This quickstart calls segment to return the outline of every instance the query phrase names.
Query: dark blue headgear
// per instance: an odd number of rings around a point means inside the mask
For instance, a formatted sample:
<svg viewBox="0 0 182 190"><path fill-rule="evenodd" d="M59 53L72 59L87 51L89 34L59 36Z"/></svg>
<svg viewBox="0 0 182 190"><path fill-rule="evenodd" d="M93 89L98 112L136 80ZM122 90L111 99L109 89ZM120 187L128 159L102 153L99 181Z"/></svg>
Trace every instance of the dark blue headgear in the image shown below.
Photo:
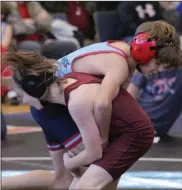
<svg viewBox="0 0 182 190"><path fill-rule="evenodd" d="M56 81L57 78L55 77L53 73L47 73L49 72L42 73L42 74L38 76L34 75L28 75L22 74L24 73L20 71L16 71L13 76L14 81L27 93L31 96L35 97L36 98L41 98L44 94L46 91L47 87L51 84Z"/></svg>

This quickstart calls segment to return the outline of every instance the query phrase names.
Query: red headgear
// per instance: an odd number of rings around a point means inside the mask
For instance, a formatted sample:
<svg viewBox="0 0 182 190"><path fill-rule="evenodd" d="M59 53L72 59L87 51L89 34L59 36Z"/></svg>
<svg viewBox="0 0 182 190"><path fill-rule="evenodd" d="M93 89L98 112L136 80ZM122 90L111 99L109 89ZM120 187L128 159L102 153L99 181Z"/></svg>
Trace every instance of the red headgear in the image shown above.
<svg viewBox="0 0 182 190"><path fill-rule="evenodd" d="M131 54L134 60L138 62L138 63L143 65L148 63L156 54L157 44L158 43L147 34L145 33L141 33L134 37L134 38L131 43Z"/></svg>

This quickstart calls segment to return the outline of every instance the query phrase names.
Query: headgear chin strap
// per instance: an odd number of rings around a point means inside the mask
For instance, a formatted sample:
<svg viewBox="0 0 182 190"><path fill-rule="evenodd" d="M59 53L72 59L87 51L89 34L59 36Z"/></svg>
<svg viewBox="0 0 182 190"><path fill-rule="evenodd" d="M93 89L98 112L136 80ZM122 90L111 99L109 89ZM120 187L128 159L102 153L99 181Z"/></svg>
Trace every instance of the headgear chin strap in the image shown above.
<svg viewBox="0 0 182 190"><path fill-rule="evenodd" d="M44 73L38 76L34 75L24 75L23 72L17 70L13 76L14 81L27 93L31 96L35 97L36 98L41 98L44 94L46 91L47 87L51 84L56 81L56 77L52 74L54 73Z"/></svg>
<svg viewBox="0 0 182 190"><path fill-rule="evenodd" d="M131 43L131 54L133 58L138 64L137 63L137 67L138 69L140 65L147 65L149 61L153 58L157 56L158 50L164 47L170 46L172 45L171 41L160 41L156 40L147 34L145 33L140 33L134 37Z"/></svg>

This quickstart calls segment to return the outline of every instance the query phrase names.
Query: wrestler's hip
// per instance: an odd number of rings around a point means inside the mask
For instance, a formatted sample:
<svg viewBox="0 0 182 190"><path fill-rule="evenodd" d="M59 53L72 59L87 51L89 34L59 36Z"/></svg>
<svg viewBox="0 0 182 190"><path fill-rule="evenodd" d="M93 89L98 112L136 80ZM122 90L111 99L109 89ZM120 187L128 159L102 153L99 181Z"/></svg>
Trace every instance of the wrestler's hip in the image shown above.
<svg viewBox="0 0 182 190"><path fill-rule="evenodd" d="M127 171L133 164L149 150L153 143L154 135L154 131L152 125L151 127L147 127L142 130L144 131L139 131L141 132L135 130L131 132L125 132L115 138L114 137L110 138L109 144L103 149L103 157L99 160L95 161L93 164L99 166L104 169L112 176L113 180L115 180L119 179L121 175Z"/></svg>

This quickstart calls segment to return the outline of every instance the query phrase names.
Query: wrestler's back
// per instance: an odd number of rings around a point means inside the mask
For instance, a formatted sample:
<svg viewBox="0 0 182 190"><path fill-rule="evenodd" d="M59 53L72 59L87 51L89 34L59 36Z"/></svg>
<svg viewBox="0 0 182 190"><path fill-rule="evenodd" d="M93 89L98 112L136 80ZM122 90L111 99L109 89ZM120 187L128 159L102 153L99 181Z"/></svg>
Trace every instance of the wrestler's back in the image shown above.
<svg viewBox="0 0 182 190"><path fill-rule="evenodd" d="M118 49L122 51L120 52L124 52L123 57L122 55L115 52L101 52L99 51L95 53L88 55L79 57L73 61L73 67L74 71L79 72L83 72L87 73L92 74L93 71L95 72L94 74L98 74L97 71L93 70L93 65L94 64L98 65L101 62L108 63L106 62L113 63L116 61L123 62L121 61L125 60L125 56L124 55L127 55L129 50L129 45L121 41L111 42L110 46ZM85 64L87 64L86 68L85 65Z"/></svg>
<svg viewBox="0 0 182 190"><path fill-rule="evenodd" d="M126 59L129 57L130 53L130 46L124 42L120 41L107 41L109 42L105 42L93 44L82 48L75 51L61 58L57 61L57 65L59 65L60 69L56 72L56 76L58 77L62 77L69 73L74 72L81 72L96 75L101 75L101 70L103 70L104 69L99 69L99 65L103 68L105 64L105 66L120 63L124 62L128 62L129 72L130 72L129 76L133 72L135 68L135 64L132 63Z"/></svg>
<svg viewBox="0 0 182 190"><path fill-rule="evenodd" d="M73 67L74 71L98 75L100 74L98 69L96 69L98 64L102 62L111 64L113 63L117 63L117 62L121 63L126 60L125 59L125 58L118 54L114 53L96 53L98 54L94 54L81 57L77 59L73 62ZM121 50L127 55L129 55L129 50L130 48L128 44L124 43L121 41L111 42L111 46ZM128 80L128 79L132 74L135 69L135 65L129 65L129 71L130 73L127 79L123 85L125 87ZM85 68L85 64L87 64L87 65ZM130 64L129 62L128 64Z"/></svg>

